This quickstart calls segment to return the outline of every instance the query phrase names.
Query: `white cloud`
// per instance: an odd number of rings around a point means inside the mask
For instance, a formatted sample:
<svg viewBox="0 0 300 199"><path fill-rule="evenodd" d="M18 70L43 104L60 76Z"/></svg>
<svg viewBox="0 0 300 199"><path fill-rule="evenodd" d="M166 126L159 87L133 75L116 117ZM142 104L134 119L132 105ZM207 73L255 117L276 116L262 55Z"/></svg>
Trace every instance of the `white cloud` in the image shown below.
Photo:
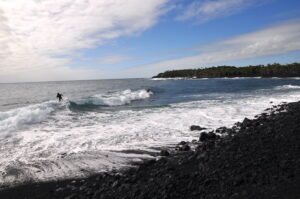
<svg viewBox="0 0 300 199"><path fill-rule="evenodd" d="M51 80L50 73L54 79L60 76L68 80L69 74L77 73L76 77L82 74L82 70L73 69L72 73L63 73L71 70L66 67L77 54L79 49L92 48L114 38L137 34L151 27L157 23L159 17L166 12L166 5L169 0L148 0L146 1L134 0L52 0L2 0L0 3L0 81L23 81L24 78L34 80L41 79L36 75L47 73L49 69L49 74L44 77ZM28 77L24 76L29 73Z"/></svg>
<svg viewBox="0 0 300 199"><path fill-rule="evenodd" d="M168 0L151 0L147 1L133 0L88 0L1 0L0 5L0 82L38 81L49 80L91 79L108 78L135 77L149 77L166 70L199 67L229 61L239 60L279 54L300 50L300 19L272 26L256 32L239 36L202 47L201 52L194 56L184 57L127 69L118 72L89 69L87 65L80 68L72 68L68 67L79 54L81 49L92 48L117 37L137 34L151 27L157 23L159 17L166 12L166 7ZM99 65L107 65L120 63L132 58L122 55L111 55L97 60ZM209 13L217 13L221 10L223 3L218 6L206 7L202 13L208 13L208 16L220 16L216 14L209 15ZM202 15L198 14L189 15L193 18ZM222 2L220 0L214 2Z"/></svg>
<svg viewBox="0 0 300 199"><path fill-rule="evenodd" d="M197 0L199 1L194 1L189 5L187 7L181 15L177 17L177 20L183 21L184 20L192 19L196 19L198 23L203 23L213 19L217 18L234 14L248 7L253 4L255 0L211 0L201 1Z"/></svg>
<svg viewBox="0 0 300 199"><path fill-rule="evenodd" d="M160 62L139 67L132 68L126 71L133 77L142 74L149 77L155 75L159 72L162 72L168 70L176 69L197 68L211 64L220 63L230 61L240 60L265 56L276 55L300 50L300 19L290 21L272 26L256 32L242 35L216 43L208 45L202 48L202 53L196 55L174 59L167 60Z"/></svg>

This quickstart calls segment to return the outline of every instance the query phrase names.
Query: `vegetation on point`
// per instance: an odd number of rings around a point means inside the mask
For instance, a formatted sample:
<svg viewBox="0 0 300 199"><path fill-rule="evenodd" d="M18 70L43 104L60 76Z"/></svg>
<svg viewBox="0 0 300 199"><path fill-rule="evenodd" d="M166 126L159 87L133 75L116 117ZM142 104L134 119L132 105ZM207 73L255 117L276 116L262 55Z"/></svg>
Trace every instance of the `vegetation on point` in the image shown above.
<svg viewBox="0 0 300 199"><path fill-rule="evenodd" d="M173 70L160 73L152 78L175 78L179 77L188 78L215 78L230 77L228 78L237 77L294 77L300 77L300 63L294 63L283 65L277 63L273 63L275 64L248 66L241 67L229 66L222 66L205 68L193 69Z"/></svg>

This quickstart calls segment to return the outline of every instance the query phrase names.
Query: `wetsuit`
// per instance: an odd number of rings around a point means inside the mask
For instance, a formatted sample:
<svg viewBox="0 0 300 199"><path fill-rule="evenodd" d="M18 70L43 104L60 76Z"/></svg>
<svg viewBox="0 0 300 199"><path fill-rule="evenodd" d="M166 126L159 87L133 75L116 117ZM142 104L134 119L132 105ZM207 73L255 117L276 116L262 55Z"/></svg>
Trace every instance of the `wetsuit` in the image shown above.
<svg viewBox="0 0 300 199"><path fill-rule="evenodd" d="M57 98L59 99L59 103L62 99L62 94L58 93L57 94Z"/></svg>

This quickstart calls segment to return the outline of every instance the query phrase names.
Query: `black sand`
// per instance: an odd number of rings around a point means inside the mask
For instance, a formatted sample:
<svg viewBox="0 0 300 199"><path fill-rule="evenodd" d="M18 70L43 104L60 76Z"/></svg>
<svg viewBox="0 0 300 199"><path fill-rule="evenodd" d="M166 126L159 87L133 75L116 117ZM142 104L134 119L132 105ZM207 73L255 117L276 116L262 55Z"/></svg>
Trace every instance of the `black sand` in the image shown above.
<svg viewBox="0 0 300 199"><path fill-rule="evenodd" d="M269 114L264 113L251 120L246 119L230 129L220 128L217 132L229 134L223 138L211 134L203 134L200 139L204 142L198 142L196 151L189 150L188 143L182 143L178 148L182 151L172 152L170 156L166 151L161 154L166 156L157 161L151 160L143 163L135 169L130 169L117 174L99 174L85 179L43 183L34 183L0 190L0 198L70 198L105 198L109 199L118 198L183 198L187 199L192 198L270 198L300 199L300 141L299 137L300 129L300 102L284 104L271 109Z"/></svg>

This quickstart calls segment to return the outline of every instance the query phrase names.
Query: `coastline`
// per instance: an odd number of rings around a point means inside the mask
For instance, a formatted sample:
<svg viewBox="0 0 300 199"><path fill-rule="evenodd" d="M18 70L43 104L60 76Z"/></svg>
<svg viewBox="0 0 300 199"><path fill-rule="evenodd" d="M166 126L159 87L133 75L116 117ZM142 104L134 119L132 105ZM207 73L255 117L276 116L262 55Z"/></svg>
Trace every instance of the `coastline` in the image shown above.
<svg viewBox="0 0 300 199"><path fill-rule="evenodd" d="M265 65L252 65L240 67L232 66L220 66L214 67L216 66L206 68L190 69L184 69L170 70L160 73L153 77L154 78L184 77L189 78L220 78L229 77L233 78L238 77L263 77L267 78L278 77L300 77L300 64L296 62L295 63L285 64L283 65L276 63Z"/></svg>
<svg viewBox="0 0 300 199"><path fill-rule="evenodd" d="M182 143L178 145L178 151L172 151L170 156L166 151L162 152L163 157L157 160L148 160L136 167L115 173L102 173L83 179L73 179L51 182L27 184L0 190L0 198L120 198L247 198L300 198L299 152L300 146L299 134L300 130L300 101L273 107L258 116L254 120L245 119L231 128L218 128L216 133L223 134L222 138L211 133L200 137L202 141L194 143L196 150L191 152L188 146L192 143Z"/></svg>
<svg viewBox="0 0 300 199"><path fill-rule="evenodd" d="M300 79L300 77L298 76L292 77L294 76L288 77L284 77L274 76L270 77L256 76L241 76L229 77L223 76L225 77L153 77L150 79L155 80L194 80L211 79Z"/></svg>

